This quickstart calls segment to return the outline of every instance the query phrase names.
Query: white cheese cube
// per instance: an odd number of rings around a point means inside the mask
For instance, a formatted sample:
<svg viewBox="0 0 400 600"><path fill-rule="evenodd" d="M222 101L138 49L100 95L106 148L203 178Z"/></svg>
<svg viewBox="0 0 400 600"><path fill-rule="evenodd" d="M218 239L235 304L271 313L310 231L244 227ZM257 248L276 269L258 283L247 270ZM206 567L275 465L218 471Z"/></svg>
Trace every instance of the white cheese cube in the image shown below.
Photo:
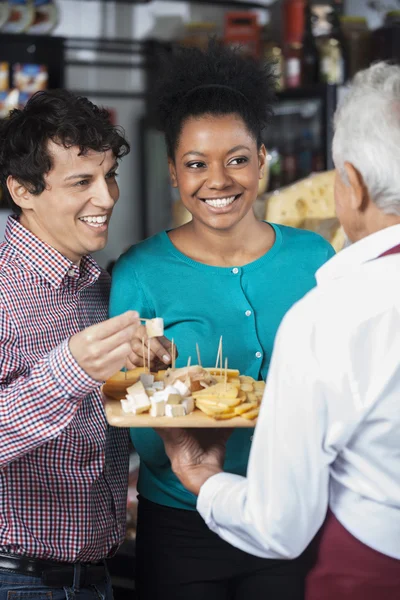
<svg viewBox="0 0 400 600"><path fill-rule="evenodd" d="M146 389L152 386L154 382L154 375L152 375L148 373L143 373L141 374L140 375L140 381Z"/></svg>
<svg viewBox="0 0 400 600"><path fill-rule="evenodd" d="M164 336L164 322L162 318L154 318L146 321L146 330L148 338Z"/></svg>
<svg viewBox="0 0 400 600"><path fill-rule="evenodd" d="M190 396L190 390L183 381L179 380L176 380L173 386L183 398L184 397Z"/></svg>
<svg viewBox="0 0 400 600"><path fill-rule="evenodd" d="M168 403L165 407L165 415L168 417L178 417L185 416L185 409L183 405L181 404L173 405Z"/></svg>
<svg viewBox="0 0 400 600"><path fill-rule="evenodd" d="M131 386L126 389L127 395L135 396L136 394L140 394L145 393L145 388L142 382L140 380Z"/></svg>
<svg viewBox="0 0 400 600"><path fill-rule="evenodd" d="M152 405L150 411L150 415L153 417L161 417L165 415L165 402L160 401L162 402L158 402L152 403Z"/></svg>
<svg viewBox="0 0 400 600"><path fill-rule="evenodd" d="M145 412L149 410L151 405L150 400L146 393L144 391L143 393L135 394L133 397L131 394L127 395L127 399L131 404L131 412L134 414L139 414Z"/></svg>
<svg viewBox="0 0 400 600"><path fill-rule="evenodd" d="M194 411L195 406L193 397L187 397L182 401L182 405L185 409L185 413L188 414Z"/></svg>
<svg viewBox="0 0 400 600"><path fill-rule="evenodd" d="M132 413L135 405L130 400L126 399L121 399L121 406L124 413Z"/></svg>

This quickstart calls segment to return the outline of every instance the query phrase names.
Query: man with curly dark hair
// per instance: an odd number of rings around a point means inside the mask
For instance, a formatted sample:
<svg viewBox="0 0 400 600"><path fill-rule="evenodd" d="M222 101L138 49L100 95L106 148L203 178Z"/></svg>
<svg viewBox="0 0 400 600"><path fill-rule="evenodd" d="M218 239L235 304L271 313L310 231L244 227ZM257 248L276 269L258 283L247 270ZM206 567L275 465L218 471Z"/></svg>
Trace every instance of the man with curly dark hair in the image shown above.
<svg viewBox="0 0 400 600"><path fill-rule="evenodd" d="M266 149L262 142L262 133L271 115L274 86L271 65L265 66L212 42L207 50L181 49L168 58L162 69L157 96L159 121L166 138L172 184L179 189L182 202L193 217L189 223L170 231L164 231L130 249L114 266L109 314L116 315L134 306L147 317L163 315L167 337L175 339L179 352L177 366L186 366L189 355L196 356L196 342L200 347L203 366L213 366L220 336L230 366L256 379L264 379L268 370L275 333L286 311L315 285L314 272L334 253L329 244L316 234L258 221L252 210L266 166ZM209 530L196 509L196 497L181 484L172 472L160 437L152 429L131 429L131 437L140 456L138 527L137 532L137 586L140 600L283 600L302 600L307 556L292 561L266 560L236 549ZM252 430L236 429L229 440L224 469L245 476L252 440ZM143 364L141 333L138 329L130 358L131 365ZM157 344L151 339L151 350L162 360L167 343Z"/></svg>
<svg viewBox="0 0 400 600"><path fill-rule="evenodd" d="M87 100L62 90L40 92L34 95L23 110L14 110L0 127L0 176L3 189L15 214L8 219L4 242L0 246L0 429L0 598L6 598L8 593L34 593L47 598L62 598L80 592L79 598L112 597L111 585L104 559L114 553L124 536L128 464L128 435L122 430L113 430L107 427L100 392L100 383L123 366L131 349L130 342L139 323L137 313L129 312L107 321L109 277L89 255L105 247L111 214L119 195L116 173L119 159L129 151L129 146L120 131L110 124L108 113Z"/></svg>

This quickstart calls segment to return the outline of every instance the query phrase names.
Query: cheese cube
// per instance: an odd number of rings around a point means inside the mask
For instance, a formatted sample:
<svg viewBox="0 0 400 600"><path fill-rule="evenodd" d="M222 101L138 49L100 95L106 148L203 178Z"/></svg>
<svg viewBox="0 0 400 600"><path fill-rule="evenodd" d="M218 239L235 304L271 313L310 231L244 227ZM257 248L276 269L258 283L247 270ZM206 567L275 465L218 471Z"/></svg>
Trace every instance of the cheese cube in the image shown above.
<svg viewBox="0 0 400 600"><path fill-rule="evenodd" d="M170 417L178 417L185 416L185 409L183 405L181 404L166 404L165 409L165 416Z"/></svg>
<svg viewBox="0 0 400 600"><path fill-rule="evenodd" d="M144 373L140 375L140 380L145 388L149 388L153 385L154 381L154 375L152 375L149 373Z"/></svg>
<svg viewBox="0 0 400 600"><path fill-rule="evenodd" d="M173 386L178 392L182 397L186 397L190 396L190 390L188 386L182 381L180 380L176 380Z"/></svg>
<svg viewBox="0 0 400 600"><path fill-rule="evenodd" d="M182 396L179 395L181 394L169 394L167 401L167 405L177 405L182 403Z"/></svg>
<svg viewBox="0 0 400 600"><path fill-rule="evenodd" d="M137 394L145 393L145 388L142 382L139 380L134 384L126 389L127 395L135 396Z"/></svg>
<svg viewBox="0 0 400 600"><path fill-rule="evenodd" d="M195 408L193 397L186 397L182 402L182 406L184 407L186 415L194 411L194 406Z"/></svg>
<svg viewBox="0 0 400 600"><path fill-rule="evenodd" d="M133 414L139 414L148 411L151 405L150 401L146 393L145 392L137 394L133 396L130 394L127 395L125 402L128 401L130 410Z"/></svg>
<svg viewBox="0 0 400 600"><path fill-rule="evenodd" d="M164 336L164 322L162 318L154 318L146 321L146 330L148 338Z"/></svg>
<svg viewBox="0 0 400 600"><path fill-rule="evenodd" d="M153 417L160 417L165 415L165 402L161 401L159 402L152 403L152 405L150 411L150 415Z"/></svg>

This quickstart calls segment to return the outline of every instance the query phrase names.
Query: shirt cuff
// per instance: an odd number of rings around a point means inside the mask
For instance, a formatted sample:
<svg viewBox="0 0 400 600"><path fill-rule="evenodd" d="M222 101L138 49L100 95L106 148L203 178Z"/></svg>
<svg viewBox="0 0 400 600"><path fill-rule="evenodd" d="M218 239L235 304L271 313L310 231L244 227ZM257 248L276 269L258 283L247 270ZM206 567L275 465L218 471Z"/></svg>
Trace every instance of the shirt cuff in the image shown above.
<svg viewBox="0 0 400 600"><path fill-rule="evenodd" d="M50 352L49 357L49 364L50 370L54 379L62 390L65 396L77 400L84 397L90 393L95 389L100 387L101 383L88 375L78 364L72 354L69 347L69 340L66 340Z"/></svg>
<svg viewBox="0 0 400 600"><path fill-rule="evenodd" d="M219 473L209 478L201 487L197 502L197 509L209 528L214 532L218 532L219 526L220 524L215 521L213 508L217 508L218 496L225 498L229 495L237 484L241 484L245 478L238 475L227 473Z"/></svg>

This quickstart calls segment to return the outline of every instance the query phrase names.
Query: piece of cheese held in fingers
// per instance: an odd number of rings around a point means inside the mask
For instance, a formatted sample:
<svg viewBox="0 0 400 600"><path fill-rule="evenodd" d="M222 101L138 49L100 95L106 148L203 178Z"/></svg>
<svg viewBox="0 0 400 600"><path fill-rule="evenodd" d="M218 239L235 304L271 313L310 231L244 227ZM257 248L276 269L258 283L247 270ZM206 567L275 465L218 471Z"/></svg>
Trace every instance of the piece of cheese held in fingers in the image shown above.
<svg viewBox="0 0 400 600"><path fill-rule="evenodd" d="M159 337L163 336L164 334L164 322L162 318L156 317L158 318L148 319L146 322L146 331L148 338Z"/></svg>

